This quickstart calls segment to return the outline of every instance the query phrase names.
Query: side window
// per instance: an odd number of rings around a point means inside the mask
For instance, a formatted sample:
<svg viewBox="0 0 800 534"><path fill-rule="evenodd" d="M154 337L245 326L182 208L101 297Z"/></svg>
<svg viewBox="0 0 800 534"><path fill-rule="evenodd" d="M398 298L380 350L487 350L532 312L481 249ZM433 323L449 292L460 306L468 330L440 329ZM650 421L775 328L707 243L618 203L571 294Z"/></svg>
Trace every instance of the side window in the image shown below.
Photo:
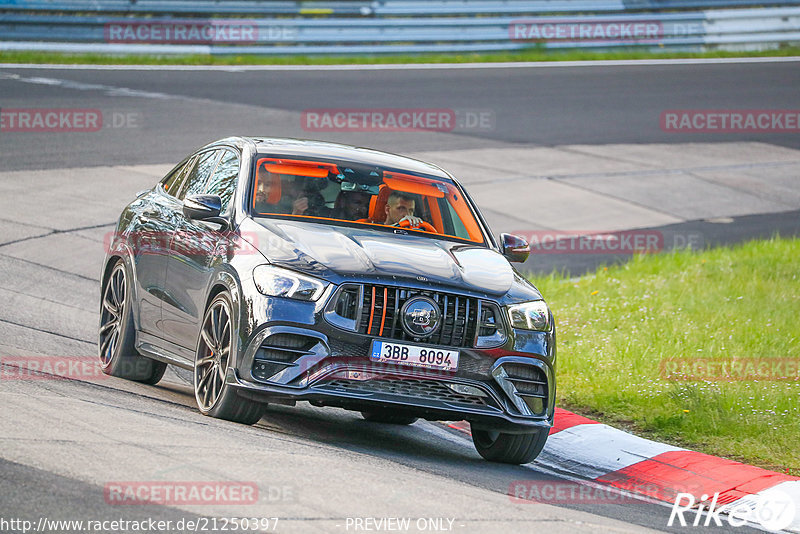
<svg viewBox="0 0 800 534"><path fill-rule="evenodd" d="M203 192L206 182L213 171L220 156L220 150L215 150L202 153L198 156L196 164L187 177L179 195L177 195L181 201L189 195L198 194Z"/></svg>
<svg viewBox="0 0 800 534"><path fill-rule="evenodd" d="M172 173L162 180L162 184L166 192L170 195L177 196L183 184L184 179L189 169L191 169L196 158L190 158L185 164L175 169Z"/></svg>
<svg viewBox="0 0 800 534"><path fill-rule="evenodd" d="M239 157L235 152L228 150L224 150L222 157L214 173L209 180L206 187L205 193L209 194L220 195L222 202L222 212L225 212L232 197L236 187L239 170Z"/></svg>
<svg viewBox="0 0 800 534"><path fill-rule="evenodd" d="M443 207L449 212L449 221L446 221L445 226L451 234L464 239L470 239L470 235L463 222L452 205L444 199L440 199L444 201L440 203L440 208ZM452 227L452 230L448 229Z"/></svg>

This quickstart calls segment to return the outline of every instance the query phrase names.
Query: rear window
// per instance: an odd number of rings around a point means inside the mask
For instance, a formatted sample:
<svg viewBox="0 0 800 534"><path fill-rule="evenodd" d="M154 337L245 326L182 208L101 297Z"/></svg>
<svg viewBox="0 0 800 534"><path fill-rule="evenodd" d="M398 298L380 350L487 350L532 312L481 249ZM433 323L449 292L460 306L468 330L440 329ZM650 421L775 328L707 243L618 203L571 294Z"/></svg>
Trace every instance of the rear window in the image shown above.
<svg viewBox="0 0 800 534"><path fill-rule="evenodd" d="M256 171L251 198L251 212L256 216L277 216L312 219L333 224L361 224L379 227L397 227L480 243L484 242L482 232L474 214L456 186L449 181L400 171L343 163L336 163L269 157L258 157L256 163Z"/></svg>

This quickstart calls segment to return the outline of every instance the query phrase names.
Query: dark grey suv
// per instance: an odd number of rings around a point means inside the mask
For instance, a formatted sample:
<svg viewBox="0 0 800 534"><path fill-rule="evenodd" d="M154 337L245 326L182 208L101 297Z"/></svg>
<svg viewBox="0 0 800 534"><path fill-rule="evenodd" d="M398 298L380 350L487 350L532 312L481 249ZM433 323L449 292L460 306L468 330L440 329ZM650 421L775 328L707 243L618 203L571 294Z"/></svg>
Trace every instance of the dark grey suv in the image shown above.
<svg viewBox="0 0 800 534"><path fill-rule="evenodd" d="M487 460L522 464L535 458L544 446L554 415L556 342L552 316L539 291L509 265L527 259L528 245L521 239L504 233L498 244L469 195L453 177L438 167L417 160L366 149L312 141L258 138L227 138L204 147L181 162L155 187L142 193L122 212L104 263L99 345L102 366L108 374L152 384L160 380L168 363L193 371L196 402L202 414L253 425L264 415L267 403L293 404L298 401L359 411L370 421L408 425L417 419L469 421L476 450Z"/></svg>

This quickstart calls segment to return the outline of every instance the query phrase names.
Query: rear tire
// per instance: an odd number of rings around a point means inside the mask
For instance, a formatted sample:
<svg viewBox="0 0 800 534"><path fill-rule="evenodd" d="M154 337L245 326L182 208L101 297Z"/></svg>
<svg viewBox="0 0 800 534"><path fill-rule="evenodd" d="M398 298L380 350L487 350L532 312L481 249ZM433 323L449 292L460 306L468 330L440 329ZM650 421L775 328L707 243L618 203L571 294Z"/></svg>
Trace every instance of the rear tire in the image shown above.
<svg viewBox="0 0 800 534"><path fill-rule="evenodd" d="M99 355L102 371L108 375L153 385L161 380L168 364L139 355L135 348L135 328L133 318L133 300L130 280L123 260L117 260L102 290L101 297L99 336Z"/></svg>
<svg viewBox="0 0 800 534"><path fill-rule="evenodd" d="M402 414L394 413L385 410L375 409L377 410L361 411L362 417L367 421L380 423L402 425L410 425L417 421L417 417Z"/></svg>
<svg viewBox="0 0 800 534"><path fill-rule="evenodd" d="M266 411L266 405L242 398L225 381L231 361L231 355L236 351L231 312L232 306L230 297L225 293L219 293L210 304L204 316L196 352L193 376L193 380L196 402L201 413L216 418L249 425L257 423Z"/></svg>
<svg viewBox="0 0 800 534"><path fill-rule="evenodd" d="M549 429L540 429L533 433L521 434L511 434L494 431L483 430L472 428L471 432L474 445L479 454L488 461L512 464L524 464L532 461L539 455L547 440L549 433Z"/></svg>

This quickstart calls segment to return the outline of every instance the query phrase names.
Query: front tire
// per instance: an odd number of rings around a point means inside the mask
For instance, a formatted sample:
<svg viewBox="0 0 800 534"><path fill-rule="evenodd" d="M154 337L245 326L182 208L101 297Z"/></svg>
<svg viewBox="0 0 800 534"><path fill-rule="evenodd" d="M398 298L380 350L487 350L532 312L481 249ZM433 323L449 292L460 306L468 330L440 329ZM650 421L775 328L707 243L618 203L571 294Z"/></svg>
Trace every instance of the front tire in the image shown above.
<svg viewBox="0 0 800 534"><path fill-rule="evenodd" d="M102 371L108 375L153 385L161 380L168 364L139 355L135 348L135 328L133 318L133 300L130 280L123 260L117 260L103 288L101 302L99 334L99 355Z"/></svg>
<svg viewBox="0 0 800 534"><path fill-rule="evenodd" d="M493 462L513 464L524 464L532 461L539 455L547 440L549 433L549 429L540 429L533 433L519 434L512 434L471 428L471 432L474 446L480 455L485 459Z"/></svg>
<svg viewBox="0 0 800 534"><path fill-rule="evenodd" d="M201 413L212 417L249 425L257 423L265 412L266 406L238 396L233 388L229 387L226 381L227 373L232 360L231 356L235 350L232 317L231 312L232 306L230 297L225 293L219 293L207 308L201 328L195 359L193 383L197 405Z"/></svg>

